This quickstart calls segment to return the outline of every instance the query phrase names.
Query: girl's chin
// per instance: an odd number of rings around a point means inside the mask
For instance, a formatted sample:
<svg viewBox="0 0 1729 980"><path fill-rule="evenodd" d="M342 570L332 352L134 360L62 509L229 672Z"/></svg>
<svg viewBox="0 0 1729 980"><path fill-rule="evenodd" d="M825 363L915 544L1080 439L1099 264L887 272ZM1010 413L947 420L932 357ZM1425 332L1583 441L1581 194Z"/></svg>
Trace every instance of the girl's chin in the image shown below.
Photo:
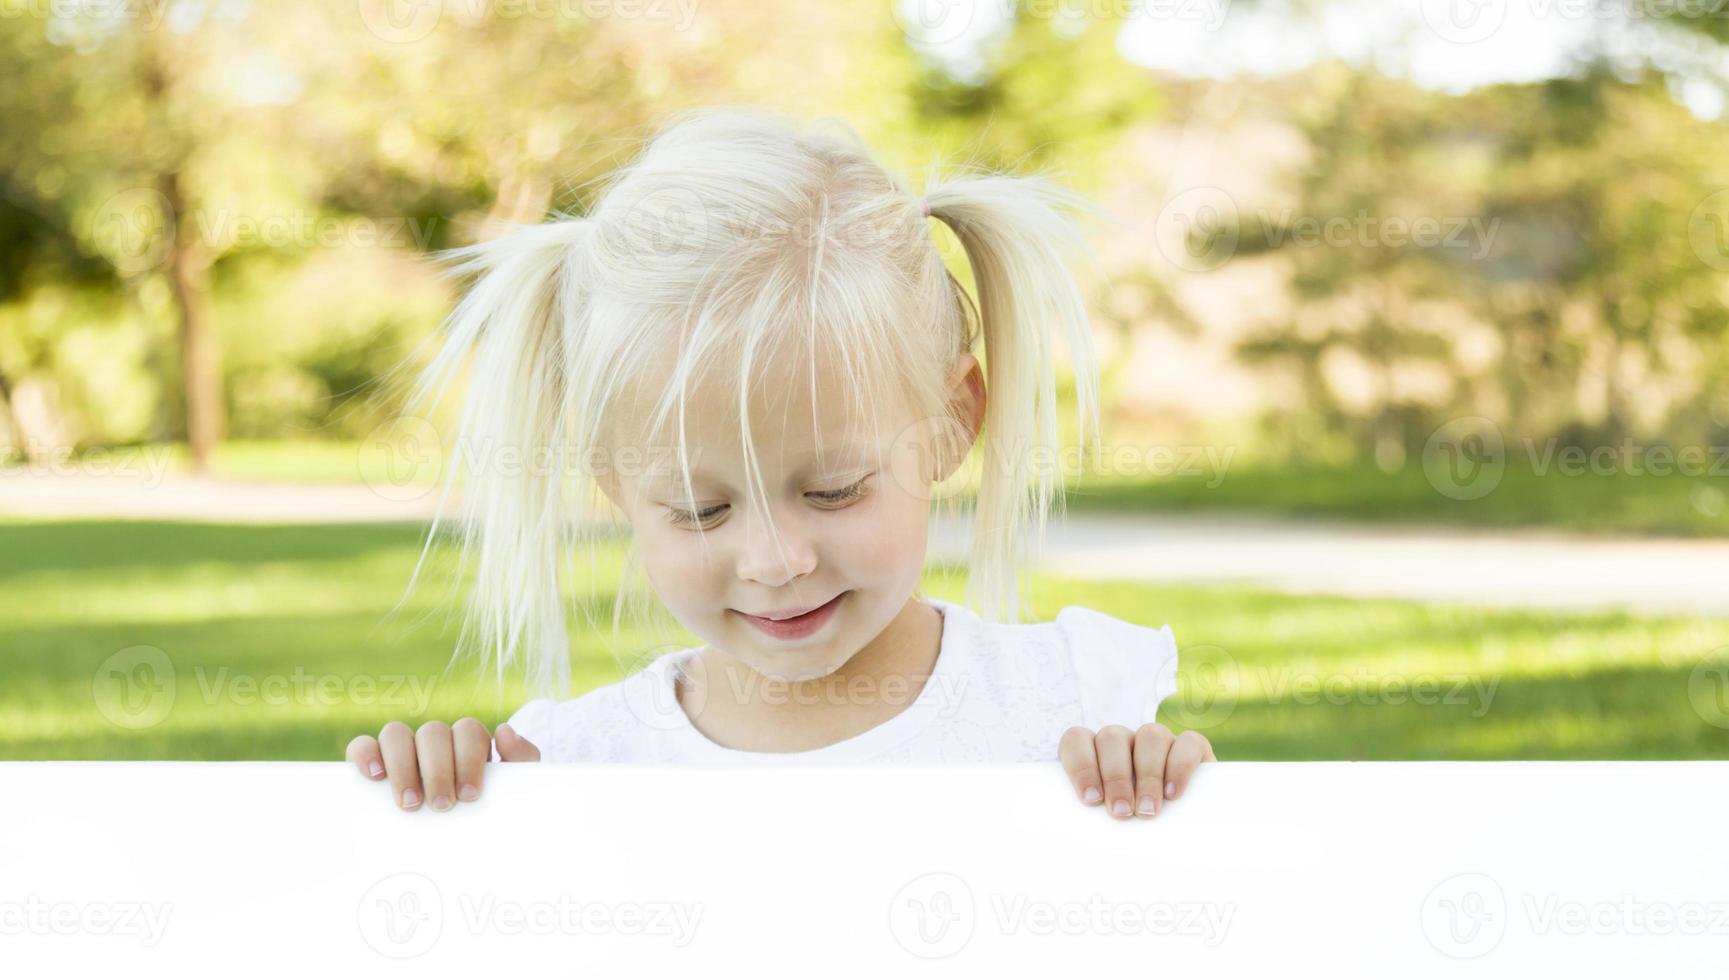
<svg viewBox="0 0 1729 980"><path fill-rule="evenodd" d="M749 657L739 658L753 671L768 680L783 683L816 680L831 676L843 667L849 658L841 658L828 665L814 665L809 654L802 657L772 658Z"/></svg>

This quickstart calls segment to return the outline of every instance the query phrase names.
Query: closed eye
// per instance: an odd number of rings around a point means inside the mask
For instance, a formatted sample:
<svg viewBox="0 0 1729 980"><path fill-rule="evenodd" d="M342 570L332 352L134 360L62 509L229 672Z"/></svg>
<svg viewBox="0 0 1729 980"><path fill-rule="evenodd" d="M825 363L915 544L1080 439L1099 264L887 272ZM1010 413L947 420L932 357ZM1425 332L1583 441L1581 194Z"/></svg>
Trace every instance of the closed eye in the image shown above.
<svg viewBox="0 0 1729 980"><path fill-rule="evenodd" d="M709 522L723 515L731 506L727 504L717 504L695 512L668 507L669 521L676 526L691 528L701 526L705 529L710 526ZM842 505L861 498L868 494L869 474L849 486L833 491L812 491L805 495L829 506Z"/></svg>

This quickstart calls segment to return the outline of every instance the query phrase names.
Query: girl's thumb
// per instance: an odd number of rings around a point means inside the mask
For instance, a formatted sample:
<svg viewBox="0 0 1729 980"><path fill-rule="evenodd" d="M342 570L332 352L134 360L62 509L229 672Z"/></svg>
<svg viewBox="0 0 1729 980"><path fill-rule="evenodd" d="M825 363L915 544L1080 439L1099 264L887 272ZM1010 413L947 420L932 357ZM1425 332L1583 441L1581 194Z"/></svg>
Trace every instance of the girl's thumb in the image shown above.
<svg viewBox="0 0 1729 980"><path fill-rule="evenodd" d="M514 731L507 722L499 726L494 734L499 760L509 762L540 762L540 753L537 747Z"/></svg>

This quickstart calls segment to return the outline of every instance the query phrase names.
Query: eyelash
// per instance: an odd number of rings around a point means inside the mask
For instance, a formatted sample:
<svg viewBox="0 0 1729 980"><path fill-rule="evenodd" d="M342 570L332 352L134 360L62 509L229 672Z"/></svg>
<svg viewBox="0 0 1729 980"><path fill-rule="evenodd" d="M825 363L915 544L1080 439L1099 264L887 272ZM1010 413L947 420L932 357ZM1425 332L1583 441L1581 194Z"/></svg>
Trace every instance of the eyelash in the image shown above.
<svg viewBox="0 0 1729 980"><path fill-rule="evenodd" d="M865 496L867 492L866 484L871 477L867 476L841 490L813 492L807 495L819 498L826 504L834 505L847 503ZM708 515L719 516L720 511L729 505L721 504L695 513L669 508L669 520L674 526L685 527L693 527L707 519Z"/></svg>

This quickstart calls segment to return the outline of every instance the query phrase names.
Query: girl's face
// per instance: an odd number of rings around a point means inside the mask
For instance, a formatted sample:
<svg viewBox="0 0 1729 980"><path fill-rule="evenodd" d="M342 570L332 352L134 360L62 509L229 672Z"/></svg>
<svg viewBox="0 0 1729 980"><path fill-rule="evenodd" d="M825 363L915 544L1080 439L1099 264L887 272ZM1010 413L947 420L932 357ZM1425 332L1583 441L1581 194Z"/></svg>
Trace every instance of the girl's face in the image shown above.
<svg viewBox="0 0 1729 980"><path fill-rule="evenodd" d="M836 671L884 630L908 604L922 574L926 553L931 485L959 465L958 453L945 462L936 455L933 427L885 410L879 431L841 417L849 399L828 385L817 387L814 425L809 384L792 383L777 391L764 389L765 403L753 417L752 436L773 529L746 491L746 462L734 413L699 388L687 400L686 433L695 510L684 494L676 446L612 445L641 452L641 467L617 469L617 480L602 485L631 523L651 583L671 613L688 631L767 678L789 681L824 677ZM967 446L983 418L984 390L977 360L964 354L949 379L952 397L971 421ZM756 618L781 619L814 609L817 615L772 627ZM622 431L640 433L636 416Z"/></svg>

